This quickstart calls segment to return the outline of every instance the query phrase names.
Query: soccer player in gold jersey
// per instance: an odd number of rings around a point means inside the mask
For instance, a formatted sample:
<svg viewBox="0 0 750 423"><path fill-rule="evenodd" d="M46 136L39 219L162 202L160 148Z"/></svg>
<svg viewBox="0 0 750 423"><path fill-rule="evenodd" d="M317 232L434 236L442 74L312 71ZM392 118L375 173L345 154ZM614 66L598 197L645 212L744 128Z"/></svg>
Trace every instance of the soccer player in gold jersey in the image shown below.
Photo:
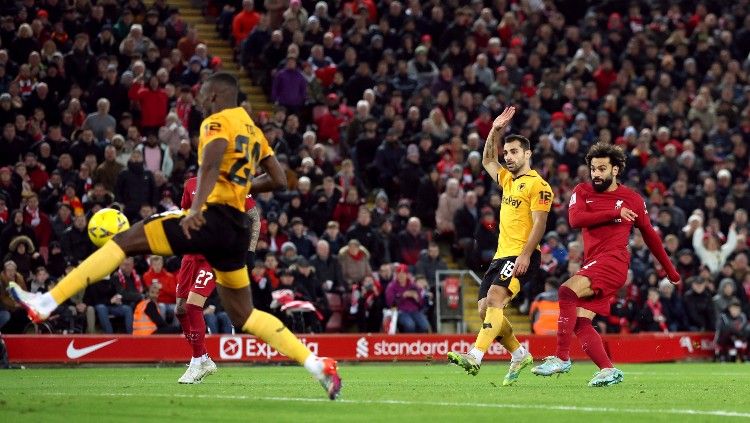
<svg viewBox="0 0 750 423"><path fill-rule="evenodd" d="M540 252L539 245L545 230L547 218L553 199L553 193L549 185L530 165L532 153L529 140L517 134L505 137L503 146L504 166L498 160L498 147L505 129L515 113L515 107L508 107L496 118L484 146L483 165L485 169L502 188L503 195L500 213L499 237L497 251L484 277L480 289L478 305L483 324L472 349L466 355L454 351L447 354L451 362L462 367L471 375L476 375L479 371L483 356L495 338L499 337L500 342L511 354L510 368L503 381L504 386L513 384L517 380L521 370L533 363L533 357L519 342L513 333L511 324L503 314L503 309L519 292L522 284L536 277L540 264Z"/></svg>
<svg viewBox="0 0 750 423"><path fill-rule="evenodd" d="M107 276L128 256L147 254L169 255L202 254L215 271L220 298L235 327L259 337L281 353L303 365L319 381L331 399L335 399L342 388L336 362L329 358L318 358L273 315L253 308L245 257L249 245L251 226L245 211L245 200L248 194L257 194L287 187L286 176L263 133L237 102L239 90L237 80L228 73L218 73L209 77L201 87L197 101L206 117L201 124L198 152L199 168L196 192L190 210L154 215L117 235L84 261L48 293L42 295L27 293L14 284L9 288L13 297L25 307L33 321L43 321L60 304L79 291ZM265 172L254 178L258 165Z"/></svg>

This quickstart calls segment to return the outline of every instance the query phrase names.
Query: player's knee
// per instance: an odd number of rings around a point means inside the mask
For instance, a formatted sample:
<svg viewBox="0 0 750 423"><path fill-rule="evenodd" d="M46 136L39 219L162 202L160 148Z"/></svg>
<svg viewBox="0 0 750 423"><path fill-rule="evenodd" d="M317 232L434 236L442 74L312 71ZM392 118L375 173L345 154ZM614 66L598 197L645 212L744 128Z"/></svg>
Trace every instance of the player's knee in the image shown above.
<svg viewBox="0 0 750 423"><path fill-rule="evenodd" d="M253 311L252 307L249 311L245 310L241 310L234 308L228 308L226 310L228 314L233 326L238 330L243 327L249 318Z"/></svg>

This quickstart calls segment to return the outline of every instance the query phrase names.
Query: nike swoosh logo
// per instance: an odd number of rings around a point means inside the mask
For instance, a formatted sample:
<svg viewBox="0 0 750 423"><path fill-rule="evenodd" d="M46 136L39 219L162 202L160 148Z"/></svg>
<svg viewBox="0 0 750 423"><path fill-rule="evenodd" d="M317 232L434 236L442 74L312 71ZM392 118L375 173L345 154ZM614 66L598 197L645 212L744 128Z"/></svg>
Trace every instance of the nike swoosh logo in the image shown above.
<svg viewBox="0 0 750 423"><path fill-rule="evenodd" d="M586 203L592 203L595 201L591 200L586 200Z"/></svg>
<svg viewBox="0 0 750 423"><path fill-rule="evenodd" d="M112 340L103 342L79 349L74 346L74 341L71 341L67 348L66 354L69 359L75 359L80 358L91 353L107 346L117 341L117 338Z"/></svg>

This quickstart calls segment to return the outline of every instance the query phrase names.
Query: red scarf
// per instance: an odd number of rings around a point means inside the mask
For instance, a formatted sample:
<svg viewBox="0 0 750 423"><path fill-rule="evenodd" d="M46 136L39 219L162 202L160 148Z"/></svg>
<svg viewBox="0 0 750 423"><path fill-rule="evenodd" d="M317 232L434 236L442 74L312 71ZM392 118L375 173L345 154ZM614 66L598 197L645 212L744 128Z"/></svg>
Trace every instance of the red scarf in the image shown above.
<svg viewBox="0 0 750 423"><path fill-rule="evenodd" d="M651 309L652 314L655 321L658 317L663 317L662 309L662 305L660 301L653 303L651 301L647 301L646 304ZM659 326L662 331L667 331L667 326L665 321L659 322Z"/></svg>
<svg viewBox="0 0 750 423"><path fill-rule="evenodd" d="M135 270L132 270L131 275L134 281L135 288L139 293L143 292L143 288L141 279ZM127 289L127 283L125 279L125 276L121 269L117 271L118 275L119 281L123 289Z"/></svg>
<svg viewBox="0 0 750 423"><path fill-rule="evenodd" d="M356 261L357 261L361 260L364 256L364 252L360 249L354 254L351 254L347 249L347 254L353 259Z"/></svg>

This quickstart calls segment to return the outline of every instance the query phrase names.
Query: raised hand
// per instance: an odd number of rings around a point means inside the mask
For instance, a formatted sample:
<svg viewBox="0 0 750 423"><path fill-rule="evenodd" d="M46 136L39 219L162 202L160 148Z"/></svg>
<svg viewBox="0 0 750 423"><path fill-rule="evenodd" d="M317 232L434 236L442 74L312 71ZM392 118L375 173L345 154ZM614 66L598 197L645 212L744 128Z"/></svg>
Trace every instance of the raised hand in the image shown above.
<svg viewBox="0 0 750 423"><path fill-rule="evenodd" d="M493 129L499 130L503 128L508 125L512 119L514 115L516 110L514 106L510 106L505 108L503 112L494 120L493 125Z"/></svg>

